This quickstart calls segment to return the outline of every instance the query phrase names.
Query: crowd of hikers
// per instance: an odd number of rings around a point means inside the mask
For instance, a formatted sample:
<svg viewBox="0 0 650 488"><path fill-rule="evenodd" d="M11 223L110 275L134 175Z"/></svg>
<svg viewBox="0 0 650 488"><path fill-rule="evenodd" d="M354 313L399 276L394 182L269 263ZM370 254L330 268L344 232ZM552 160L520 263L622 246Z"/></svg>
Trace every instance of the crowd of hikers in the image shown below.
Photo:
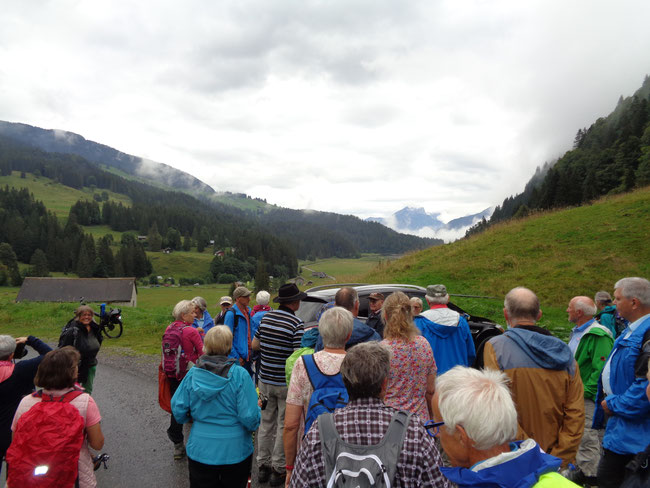
<svg viewBox="0 0 650 488"><path fill-rule="evenodd" d="M173 309L173 321L163 333L159 369L159 405L171 414L167 430L175 461L187 460L191 488L250 486L253 461L257 466L257 483L273 486L500 487L650 487L650 281L633 276L615 282L613 297L606 291L572 298L567 307L568 320L574 325L567 344L536 324L543 315L537 295L525 287L514 288L505 296L503 313L508 328L476 351L466 316L448 307L449 295L444 284L428 285L425 300L400 293L371 293L368 321L359 320L359 297L354 287L343 286L321 311L317 325L307 329L296 313L307 295L291 283L281 286L271 308L269 292L257 292L255 307L249 307L252 292L242 285L220 300L213 320L204 297L180 301ZM0 335L0 453L7 461L7 487L95 487L91 449L100 450L104 442L99 409L91 395L101 340L91 307L82 306L64 330L55 350L37 338ZM23 360L25 345L34 349L38 356ZM189 437L185 440L183 426L190 423ZM479 353L483 369L474 368Z"/></svg>

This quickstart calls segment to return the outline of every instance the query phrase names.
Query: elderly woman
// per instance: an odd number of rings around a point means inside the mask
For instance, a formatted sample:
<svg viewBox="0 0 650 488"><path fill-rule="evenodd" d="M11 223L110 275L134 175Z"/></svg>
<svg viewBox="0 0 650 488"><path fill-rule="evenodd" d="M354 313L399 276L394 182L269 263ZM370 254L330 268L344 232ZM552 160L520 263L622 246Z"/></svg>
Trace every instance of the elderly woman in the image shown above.
<svg viewBox="0 0 650 488"><path fill-rule="evenodd" d="M318 327L325 348L311 356L317 368L323 375L330 376L339 375L341 365L346 353L345 345L352 333L354 319L352 313L341 307L333 307L322 314ZM287 466L293 466L296 457L301 421L307 413L309 402L313 392L313 383L316 379L310 377L305 365L305 355L296 360L289 385L286 402L283 439L286 462ZM287 468L287 481L291 476L291 470Z"/></svg>
<svg viewBox="0 0 650 488"><path fill-rule="evenodd" d="M232 347L232 334L228 326L215 326L206 333L203 347L204 353L182 381L171 402L173 414L181 424L194 420L187 445L187 452L190 484L191 488L216 487L246 487L251 467L253 451L252 433L259 427L261 414L254 385L247 371L228 356Z"/></svg>
<svg viewBox="0 0 650 488"><path fill-rule="evenodd" d="M384 338L383 342L392 352L390 367L390 375L385 400L387 405L419 415L422 421L431 418L430 403L434 390L436 371L436 367L431 347L426 339L420 335L412 319L410 302L408 297L402 292L395 292L384 301L382 312L385 321Z"/></svg>
<svg viewBox="0 0 650 488"><path fill-rule="evenodd" d="M71 346L78 350L81 356L81 361L79 367L79 375L77 380L84 388L88 394L92 394L97 362L96 358L102 343L103 339L99 326L94 320L95 315L93 309L85 304L76 309L74 318L65 326L59 339L58 347Z"/></svg>
<svg viewBox="0 0 650 488"><path fill-rule="evenodd" d="M197 329L192 327L194 320L196 307L193 301L186 300L182 300L175 305L172 315L176 320L167 327L163 340L168 334L173 332L173 329L180 332L182 353L180 355L178 362L179 373L176 376L167 378L170 384L170 391L173 396L183 378L187 373L189 363L195 363L199 357L203 349L203 342ZM183 431L182 424L177 422L173 414L170 417L170 425L167 431L168 438L174 443L174 459L179 460L183 458L185 454Z"/></svg>
<svg viewBox="0 0 650 488"><path fill-rule="evenodd" d="M207 302L203 297L197 296L192 299L192 303L195 305L195 318L192 326L198 330L203 335L209 331L215 324L207 309Z"/></svg>
<svg viewBox="0 0 650 488"><path fill-rule="evenodd" d="M423 308L423 303L420 297L411 297L409 301L411 305L411 310L413 318L414 317L418 315L422 312Z"/></svg>
<svg viewBox="0 0 650 488"><path fill-rule="evenodd" d="M7 452L7 460L9 467L9 486L13 486L12 481L12 475L17 475L12 473L12 461L16 461L15 465L19 467L21 437L21 433L18 429L20 418L34 406L42 401L43 397L50 395L56 399L67 395L70 404L77 408L84 422L84 438L81 448L78 463L78 479L80 488L90 488L96 486L91 455L88 447L98 450L103 447L104 439L100 424L101 417L97 405L89 394L80 391L74 386L77 379L80 354L76 349L70 346L66 346L59 349L48 352L44 357L40 364L34 381L42 390L33 395L26 396L21 401L15 414L11 428L14 433L14 442ZM73 486L62 483L59 486ZM28 443L36 440L27 439ZM42 464L48 464L46 460Z"/></svg>

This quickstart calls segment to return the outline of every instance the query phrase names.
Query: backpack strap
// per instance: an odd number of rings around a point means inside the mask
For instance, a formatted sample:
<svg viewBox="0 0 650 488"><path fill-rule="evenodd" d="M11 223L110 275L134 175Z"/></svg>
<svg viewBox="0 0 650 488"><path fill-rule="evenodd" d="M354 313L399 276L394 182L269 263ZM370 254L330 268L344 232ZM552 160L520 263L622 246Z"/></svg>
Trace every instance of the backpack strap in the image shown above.
<svg viewBox="0 0 650 488"><path fill-rule="evenodd" d="M84 393L84 391L77 387L73 387L75 388L67 392L60 396L54 396L50 394L44 394L43 389L40 389L33 393L32 396L37 398L41 398L41 401L46 402L61 402L70 403L70 402Z"/></svg>
<svg viewBox="0 0 650 488"><path fill-rule="evenodd" d="M314 392L320 388L335 387L341 386L339 384L340 372L333 375L327 375L320 370L315 362L314 355L311 354L301 356L309 379Z"/></svg>
<svg viewBox="0 0 650 488"><path fill-rule="evenodd" d="M393 413L387 432L384 436L387 443L397 444L399 447L399 452L401 452L403 442L406 436L408 425L412 414L401 410L399 410Z"/></svg>
<svg viewBox="0 0 650 488"><path fill-rule="evenodd" d="M232 312L234 314L233 327L233 337L234 335L238 325L239 319L239 315L235 312L234 308L234 304L226 313L224 316L224 323L225 321L225 317L228 313Z"/></svg>

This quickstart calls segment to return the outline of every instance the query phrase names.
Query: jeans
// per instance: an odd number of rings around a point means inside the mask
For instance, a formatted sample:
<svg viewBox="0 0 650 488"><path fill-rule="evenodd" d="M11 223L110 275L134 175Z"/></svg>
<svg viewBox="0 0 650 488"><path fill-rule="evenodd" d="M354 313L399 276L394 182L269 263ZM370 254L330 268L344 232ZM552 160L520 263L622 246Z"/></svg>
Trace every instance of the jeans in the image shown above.
<svg viewBox="0 0 650 488"><path fill-rule="evenodd" d="M182 443L184 439L183 432L183 424L178 423L175 418L173 414L170 414L170 424L167 430L167 434L169 439L175 444ZM172 397L180 384L180 381L173 378L169 378L170 388Z"/></svg>
<svg viewBox="0 0 650 488"><path fill-rule="evenodd" d="M260 393L268 398L268 402L266 407L261 413L261 421L258 433L258 451L257 460L258 466L271 466L273 470L281 474L285 473L285 459L283 441L284 420L288 387L267 384L260 380L259 385Z"/></svg>

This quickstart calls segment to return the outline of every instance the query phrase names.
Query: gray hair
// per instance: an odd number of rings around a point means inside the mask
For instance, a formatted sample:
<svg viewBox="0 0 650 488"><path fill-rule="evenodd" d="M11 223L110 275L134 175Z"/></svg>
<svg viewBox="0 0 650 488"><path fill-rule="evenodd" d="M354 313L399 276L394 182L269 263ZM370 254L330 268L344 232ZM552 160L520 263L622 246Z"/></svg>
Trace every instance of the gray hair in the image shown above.
<svg viewBox="0 0 650 488"><path fill-rule="evenodd" d="M346 286L339 289L335 295L335 304L349 311L353 310L356 302L359 300L357 290L351 287Z"/></svg>
<svg viewBox="0 0 650 488"><path fill-rule="evenodd" d="M8 335L0 335L0 360L4 361L8 360L11 355L15 352L16 346L16 341L12 336Z"/></svg>
<svg viewBox="0 0 650 488"><path fill-rule="evenodd" d="M574 308L583 312L585 316L592 316L596 314L598 310L591 298L584 296L579 296L574 298Z"/></svg>
<svg viewBox="0 0 650 488"><path fill-rule="evenodd" d="M340 373L349 395L350 400L365 398L380 398L382 387L389 374L391 353L389 349L375 340L355 345L348 350L341 366Z"/></svg>
<svg viewBox="0 0 650 488"><path fill-rule="evenodd" d="M424 295L426 299L429 304L437 305L441 305L440 304L444 305L448 303L450 298L448 294L447 295L440 297L436 297L428 295Z"/></svg>
<svg viewBox="0 0 650 488"><path fill-rule="evenodd" d="M198 307L204 313L207 308L207 303L205 299L202 297L199 296L195 297L191 300L197 308Z"/></svg>
<svg viewBox="0 0 650 488"><path fill-rule="evenodd" d="M172 316L177 320L182 320L183 315L189 314L193 311L195 306L196 306L194 302L189 300L182 300L176 304L173 309Z"/></svg>
<svg viewBox="0 0 650 488"><path fill-rule="evenodd" d="M510 319L530 319L537 321L540 310L540 305L538 297L530 290L524 287L516 287L509 291L504 300L504 307L506 310Z"/></svg>
<svg viewBox="0 0 650 488"><path fill-rule="evenodd" d="M453 434L457 425L462 425L470 439L474 441L475 449L484 450L512 441L517 436L517 412L508 385L508 378L505 373L495 370L478 370L461 366L456 366L436 379L435 390L438 396L438 407L448 433Z"/></svg>
<svg viewBox="0 0 650 488"><path fill-rule="evenodd" d="M607 303L611 303L612 302L612 298L610 294L606 291L601 291L596 292L594 299L595 302Z"/></svg>
<svg viewBox="0 0 650 488"><path fill-rule="evenodd" d="M318 325L318 329L323 341L325 347L340 349L345 347L346 342L352 331L354 319L351 312L342 307L336 306L324 312L321 317Z"/></svg>
<svg viewBox="0 0 650 488"><path fill-rule="evenodd" d="M618 281L615 285L615 289L620 289L620 292L626 299L637 298L644 307L650 307L650 283L647 279L640 277L627 277Z"/></svg>
<svg viewBox="0 0 650 488"><path fill-rule="evenodd" d="M256 303L260 305L268 305L270 300L270 294L268 291L262 290L257 293L256 298Z"/></svg>

